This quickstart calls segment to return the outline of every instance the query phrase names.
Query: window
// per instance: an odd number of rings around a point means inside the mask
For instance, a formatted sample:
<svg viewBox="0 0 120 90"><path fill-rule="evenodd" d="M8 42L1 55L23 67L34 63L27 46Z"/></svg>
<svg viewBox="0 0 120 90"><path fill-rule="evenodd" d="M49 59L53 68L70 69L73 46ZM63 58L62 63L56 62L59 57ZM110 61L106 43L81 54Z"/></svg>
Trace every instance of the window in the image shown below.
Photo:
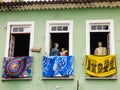
<svg viewBox="0 0 120 90"><path fill-rule="evenodd" d="M8 57L8 56L13 57L27 56L31 56L33 55L30 49L33 47L33 38L34 32L33 30L34 26L34 22L8 22L7 27L8 25L7 30L7 36L6 45L5 56Z"/></svg>
<svg viewBox="0 0 120 90"><path fill-rule="evenodd" d="M72 39L73 39L72 35L73 25L73 21L69 20L65 21L67 20L61 20L55 21L57 20L50 21L50 20L46 22L46 33L45 50L46 54L43 58L43 62L42 65L43 65L42 69L42 73L43 79L73 79L74 71L73 65L73 61L72 44Z"/></svg>
<svg viewBox="0 0 120 90"><path fill-rule="evenodd" d="M87 20L86 23L86 65L85 63L86 71L86 79L116 79L117 75L116 76L117 71L116 66L116 58L114 48L114 29L113 20ZM99 48L96 47L100 46L99 47Z"/></svg>
<svg viewBox="0 0 120 90"><path fill-rule="evenodd" d="M101 24L103 23L99 24L95 24L91 25L91 30L109 30L109 25L105 24Z"/></svg>
<svg viewBox="0 0 120 90"><path fill-rule="evenodd" d="M59 43L59 50L61 51L62 48L66 48L64 49L68 50L68 55L72 55L72 30L73 26L71 25L73 25L73 21L70 20L66 21L58 20L60 21L47 21L46 28L46 44L45 42L46 48L45 46L46 50L45 50L47 55L50 55L50 51L52 47L53 48L54 47L54 43Z"/></svg>
<svg viewBox="0 0 120 90"><path fill-rule="evenodd" d="M114 49L114 29L113 20L87 20L86 23L86 53L87 55L92 54L94 54L94 51L97 46L98 46L98 42L102 42L103 47L106 47L107 51L107 54L115 54Z"/></svg>

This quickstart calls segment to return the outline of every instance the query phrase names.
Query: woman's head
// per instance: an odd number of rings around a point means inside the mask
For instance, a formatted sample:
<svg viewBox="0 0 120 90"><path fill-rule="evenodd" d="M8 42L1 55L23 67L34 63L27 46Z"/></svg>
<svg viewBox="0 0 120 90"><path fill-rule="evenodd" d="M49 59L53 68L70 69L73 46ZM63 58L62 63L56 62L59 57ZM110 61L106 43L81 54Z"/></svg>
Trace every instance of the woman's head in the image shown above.
<svg viewBox="0 0 120 90"><path fill-rule="evenodd" d="M59 44L58 43L54 43L55 48L58 48L59 46Z"/></svg>

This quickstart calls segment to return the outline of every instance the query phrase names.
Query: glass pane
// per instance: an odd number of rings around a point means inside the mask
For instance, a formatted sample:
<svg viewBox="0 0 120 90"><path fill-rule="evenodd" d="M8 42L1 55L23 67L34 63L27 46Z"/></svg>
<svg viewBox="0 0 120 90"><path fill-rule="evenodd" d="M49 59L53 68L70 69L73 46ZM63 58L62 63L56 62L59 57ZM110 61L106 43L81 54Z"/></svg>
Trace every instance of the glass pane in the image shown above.
<svg viewBox="0 0 120 90"><path fill-rule="evenodd" d="M102 25L97 25L97 30L102 30Z"/></svg>
<svg viewBox="0 0 120 90"><path fill-rule="evenodd" d="M58 26L57 29L58 31L62 31L62 26Z"/></svg>
<svg viewBox="0 0 120 90"><path fill-rule="evenodd" d="M19 28L19 32L23 32L23 29L25 28L21 27Z"/></svg>
<svg viewBox="0 0 120 90"><path fill-rule="evenodd" d="M67 31L68 29L68 27L67 26L63 26L63 31Z"/></svg>
<svg viewBox="0 0 120 90"><path fill-rule="evenodd" d="M108 30L109 26L108 28L108 25L103 25L103 30Z"/></svg>
<svg viewBox="0 0 120 90"><path fill-rule="evenodd" d="M91 25L91 30L96 30L96 26L94 24L92 27Z"/></svg>
<svg viewBox="0 0 120 90"><path fill-rule="evenodd" d="M18 28L13 28L13 32L18 32Z"/></svg>
<svg viewBox="0 0 120 90"><path fill-rule="evenodd" d="M52 31L56 31L56 27L52 27Z"/></svg>

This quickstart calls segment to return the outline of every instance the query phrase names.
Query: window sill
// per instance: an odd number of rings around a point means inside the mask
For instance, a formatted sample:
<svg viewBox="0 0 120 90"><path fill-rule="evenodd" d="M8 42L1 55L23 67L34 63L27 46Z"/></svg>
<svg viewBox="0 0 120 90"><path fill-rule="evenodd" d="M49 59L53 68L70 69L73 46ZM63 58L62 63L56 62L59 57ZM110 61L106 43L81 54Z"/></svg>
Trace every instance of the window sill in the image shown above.
<svg viewBox="0 0 120 90"><path fill-rule="evenodd" d="M0 79L3 81L14 80L31 80L32 78L33 77L29 77L25 78L4 78Z"/></svg>
<svg viewBox="0 0 120 90"><path fill-rule="evenodd" d="M115 74L116 75L105 77L98 77L86 76L86 80L117 80L117 75Z"/></svg>
<svg viewBox="0 0 120 90"><path fill-rule="evenodd" d="M71 76L67 77L42 77L42 80L49 80L54 79L57 80L55 79L60 80L74 80L74 76Z"/></svg>

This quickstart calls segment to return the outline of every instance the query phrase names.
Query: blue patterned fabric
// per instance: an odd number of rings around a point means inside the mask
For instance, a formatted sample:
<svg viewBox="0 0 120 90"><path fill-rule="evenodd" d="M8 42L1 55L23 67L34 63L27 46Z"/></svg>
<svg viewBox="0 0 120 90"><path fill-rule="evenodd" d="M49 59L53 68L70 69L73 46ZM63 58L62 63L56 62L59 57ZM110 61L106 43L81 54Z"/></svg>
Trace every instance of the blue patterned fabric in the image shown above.
<svg viewBox="0 0 120 90"><path fill-rule="evenodd" d="M73 63L73 56L44 56L43 59L43 64L42 62L43 68L42 72L43 76L44 77L65 77L70 76L74 74Z"/></svg>

